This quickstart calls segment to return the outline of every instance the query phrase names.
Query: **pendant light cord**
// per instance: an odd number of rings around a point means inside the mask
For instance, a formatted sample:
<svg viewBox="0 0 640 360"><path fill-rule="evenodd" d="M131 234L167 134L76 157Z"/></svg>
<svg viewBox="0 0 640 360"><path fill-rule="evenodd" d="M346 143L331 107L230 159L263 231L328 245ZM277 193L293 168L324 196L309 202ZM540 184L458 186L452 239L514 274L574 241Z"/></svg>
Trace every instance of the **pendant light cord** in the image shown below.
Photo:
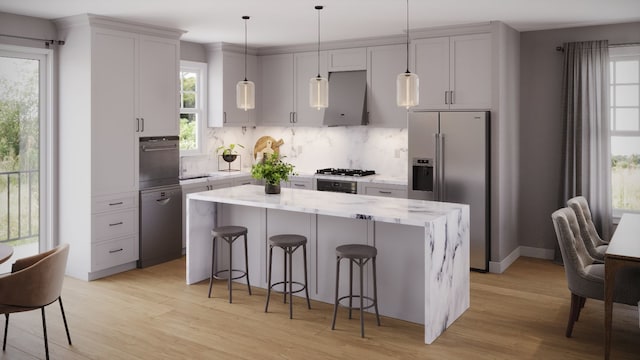
<svg viewBox="0 0 640 360"><path fill-rule="evenodd" d="M242 17L245 21L245 47L244 52L245 52L244 56L245 60L244 72L245 78L244 76L244 81L247 81L247 20L251 17L247 16L244 16Z"/></svg>
<svg viewBox="0 0 640 360"><path fill-rule="evenodd" d="M409 68L409 0L407 0L406 13L406 21L407 25L406 38L407 36L406 45L406 52L407 66L406 73L410 73Z"/></svg>
<svg viewBox="0 0 640 360"><path fill-rule="evenodd" d="M318 36L317 55L318 60L317 62L318 70L317 74L317 78L320 78L320 29L320 12L323 8L323 6L315 6L315 9L319 11L317 12L318 24L318 31L317 38Z"/></svg>

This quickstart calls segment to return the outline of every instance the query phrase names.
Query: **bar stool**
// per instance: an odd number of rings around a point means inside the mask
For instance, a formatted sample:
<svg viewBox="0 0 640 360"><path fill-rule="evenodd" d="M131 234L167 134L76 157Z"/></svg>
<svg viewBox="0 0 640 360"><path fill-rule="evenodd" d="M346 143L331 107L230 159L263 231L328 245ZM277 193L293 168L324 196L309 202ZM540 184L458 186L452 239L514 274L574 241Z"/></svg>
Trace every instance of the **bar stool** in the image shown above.
<svg viewBox="0 0 640 360"><path fill-rule="evenodd" d="M306 248L307 240L306 236L291 234L274 235L269 238L269 261L268 284L268 290L265 309L267 313L269 304L271 290L274 286L282 284L283 286L284 303L287 303L287 293L289 296L289 318L292 319L292 307L293 299L292 294L305 290L308 309L311 309L307 284L307 263ZM273 247L279 247L283 249L284 253L284 280L272 284L272 265ZM302 247L304 264L304 284L292 280L292 254L300 247ZM299 289L293 291L293 284L300 285ZM287 262L289 263L288 272L287 271ZM287 292L287 284L290 286Z"/></svg>
<svg viewBox="0 0 640 360"><path fill-rule="evenodd" d="M249 295L251 295L251 290L248 273L248 261L247 238L248 231L246 227L238 226L221 226L213 229L211 233L213 238L212 243L212 259L211 272L209 284L209 290L208 297L211 297L213 279L228 280L229 299L229 303L232 303L232 280L236 280L241 278L246 277ZM227 269L215 271L216 253L216 242L218 238L225 241L229 246L229 265ZM241 236L244 237L245 263L245 271L232 268L233 242ZM227 278L219 277L219 274L227 272L228 274ZM239 275L233 278L233 272L241 273Z"/></svg>
<svg viewBox="0 0 640 360"><path fill-rule="evenodd" d="M375 307L377 325L380 326L380 320L378 311L377 296L376 271L376 263L377 249L373 246L357 244L340 245L336 249L337 262L336 273L336 285L334 309L332 325L332 331L335 327L337 311L339 305L349 309L349 319L352 319L352 309L359 309L360 313L361 335L364 339L364 321L363 310L368 308ZM340 262L344 258L350 260L349 273L349 295L339 297L339 284ZM372 260L373 272L373 298L363 295L363 277L364 267L369 260ZM353 295L353 265L358 265L360 272L360 291L359 295ZM352 302L354 298L360 298L360 307L354 307ZM340 301L347 298L349 299L349 306L340 304ZM364 298L372 303L364 307L363 303Z"/></svg>

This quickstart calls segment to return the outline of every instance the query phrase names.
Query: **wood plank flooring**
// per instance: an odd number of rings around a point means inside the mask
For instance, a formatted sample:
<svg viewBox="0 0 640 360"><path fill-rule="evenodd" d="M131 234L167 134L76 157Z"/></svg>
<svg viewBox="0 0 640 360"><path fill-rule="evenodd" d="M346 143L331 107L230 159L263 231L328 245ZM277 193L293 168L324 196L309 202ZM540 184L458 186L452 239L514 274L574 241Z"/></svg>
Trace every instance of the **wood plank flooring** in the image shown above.
<svg viewBox="0 0 640 360"><path fill-rule="evenodd" d="M335 332L331 330L332 305L312 301L312 310L307 310L303 299L294 298L294 320L288 319L288 305L283 304L279 296L273 298L268 313L264 313L265 290L255 288L254 296L249 296L241 284L234 285L234 304L228 304L225 282L214 284L214 298L207 298L208 282L189 286L185 284L185 258L145 269L134 270L90 283L70 278L65 279L63 298L74 346L67 344L58 305L47 307L51 359L372 359L602 359L604 346L604 306L602 301L588 300L569 340L564 335L570 301L563 268L548 261L520 257L503 275L471 273L471 308L431 345L423 345L423 329L415 324L382 317L382 327L375 326L375 316L365 315L365 339L360 338L358 317L348 321L345 309L339 311ZM40 313L33 311L11 315L6 352L0 353L0 359L44 359ZM637 307L615 305L614 310L612 359L640 359L640 332Z"/></svg>

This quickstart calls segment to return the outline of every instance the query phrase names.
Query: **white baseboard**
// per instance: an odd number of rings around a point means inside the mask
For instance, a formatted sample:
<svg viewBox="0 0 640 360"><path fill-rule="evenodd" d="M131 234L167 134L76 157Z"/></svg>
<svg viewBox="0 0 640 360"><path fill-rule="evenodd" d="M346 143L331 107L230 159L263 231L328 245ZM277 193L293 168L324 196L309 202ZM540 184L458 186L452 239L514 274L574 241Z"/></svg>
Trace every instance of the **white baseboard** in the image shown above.
<svg viewBox="0 0 640 360"><path fill-rule="evenodd" d="M523 246L520 246L515 249L506 257L503 260L498 262L490 261L489 266L489 272L498 274L502 273L521 256L531 257L536 258L548 260L552 260L554 257L554 249L549 249L539 248Z"/></svg>

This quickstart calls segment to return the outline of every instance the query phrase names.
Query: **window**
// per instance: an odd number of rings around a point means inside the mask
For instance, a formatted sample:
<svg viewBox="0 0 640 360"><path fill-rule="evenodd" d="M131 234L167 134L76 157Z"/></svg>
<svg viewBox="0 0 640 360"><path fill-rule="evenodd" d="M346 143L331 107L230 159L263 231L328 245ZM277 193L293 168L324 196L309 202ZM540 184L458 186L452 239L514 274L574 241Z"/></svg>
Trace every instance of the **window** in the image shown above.
<svg viewBox="0 0 640 360"><path fill-rule="evenodd" d="M205 149L204 142L204 130L206 126L206 71L207 67L206 63L182 61L180 73L180 145L181 155L200 154L204 153Z"/></svg>
<svg viewBox="0 0 640 360"><path fill-rule="evenodd" d="M610 106L612 178L612 197L614 216L619 216L624 212L640 212L640 46L624 46L622 47L611 47L610 52Z"/></svg>

